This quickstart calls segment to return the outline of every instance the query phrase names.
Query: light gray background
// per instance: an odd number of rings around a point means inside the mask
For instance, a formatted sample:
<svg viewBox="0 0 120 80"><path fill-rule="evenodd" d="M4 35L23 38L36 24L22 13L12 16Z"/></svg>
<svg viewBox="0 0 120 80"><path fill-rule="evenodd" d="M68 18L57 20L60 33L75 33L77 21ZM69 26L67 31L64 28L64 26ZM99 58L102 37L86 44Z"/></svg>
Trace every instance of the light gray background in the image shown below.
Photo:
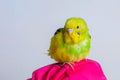
<svg viewBox="0 0 120 80"><path fill-rule="evenodd" d="M0 3L0 80L24 80L27 78L31 77L32 71L33 71L38 68L48 64L54 63L55 61L50 58L47 54L47 51L49 47L50 39L53 35L56 29L60 27L63 27L66 19L73 16L81 17L85 19L89 27L92 38L91 49L91 51L88 57L97 61L100 63L106 76L107 76L108 80L119 80L120 78L120 73L119 75L120 69L120 37L120 0L1 0Z"/></svg>

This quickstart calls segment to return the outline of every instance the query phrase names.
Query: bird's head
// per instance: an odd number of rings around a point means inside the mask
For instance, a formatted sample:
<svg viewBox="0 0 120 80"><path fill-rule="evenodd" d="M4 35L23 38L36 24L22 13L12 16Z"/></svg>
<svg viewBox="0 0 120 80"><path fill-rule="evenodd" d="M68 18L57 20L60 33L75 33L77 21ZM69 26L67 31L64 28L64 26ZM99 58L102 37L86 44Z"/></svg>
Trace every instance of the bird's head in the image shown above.
<svg viewBox="0 0 120 80"><path fill-rule="evenodd" d="M75 44L79 43L80 41L84 39L85 36L88 32L88 28L86 22L81 18L72 17L72 18L67 19L67 20L64 27L64 39L65 43L72 44L72 43Z"/></svg>

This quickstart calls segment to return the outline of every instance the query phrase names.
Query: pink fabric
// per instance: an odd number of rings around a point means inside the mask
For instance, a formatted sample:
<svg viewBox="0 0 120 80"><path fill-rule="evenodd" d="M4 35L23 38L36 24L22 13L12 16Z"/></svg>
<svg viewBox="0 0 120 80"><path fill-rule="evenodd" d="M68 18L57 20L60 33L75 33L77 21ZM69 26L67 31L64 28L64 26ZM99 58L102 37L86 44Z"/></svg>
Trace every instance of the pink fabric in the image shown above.
<svg viewBox="0 0 120 80"><path fill-rule="evenodd" d="M79 62L76 62L70 65L69 64L65 64L63 65L59 63L56 63L45 66L34 71L32 75L32 78L28 80L107 80L105 76L99 63L95 61L89 59L85 59Z"/></svg>

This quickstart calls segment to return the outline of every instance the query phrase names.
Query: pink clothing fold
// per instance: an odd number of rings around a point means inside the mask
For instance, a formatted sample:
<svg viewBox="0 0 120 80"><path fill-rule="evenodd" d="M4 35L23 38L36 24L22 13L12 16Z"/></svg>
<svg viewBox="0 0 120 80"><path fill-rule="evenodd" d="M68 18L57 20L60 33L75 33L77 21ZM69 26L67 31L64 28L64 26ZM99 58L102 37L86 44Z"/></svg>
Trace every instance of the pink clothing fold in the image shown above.
<svg viewBox="0 0 120 80"><path fill-rule="evenodd" d="M45 66L36 70L32 73L32 78L27 80L107 80L107 78L106 78L102 69L99 63L93 60L88 59L84 59L84 60L79 61L81 62L76 62L71 64L67 64L67 63L63 65L60 63L56 63Z"/></svg>

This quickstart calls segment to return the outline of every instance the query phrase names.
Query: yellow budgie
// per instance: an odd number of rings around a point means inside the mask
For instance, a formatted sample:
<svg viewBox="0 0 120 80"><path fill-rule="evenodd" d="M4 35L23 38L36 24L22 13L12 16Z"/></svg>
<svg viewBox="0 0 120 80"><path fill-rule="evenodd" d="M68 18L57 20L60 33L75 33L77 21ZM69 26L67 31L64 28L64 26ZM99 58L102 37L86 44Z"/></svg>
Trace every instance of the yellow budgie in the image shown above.
<svg viewBox="0 0 120 80"><path fill-rule="evenodd" d="M74 17L67 19L66 24L65 22L64 28L60 28L56 31L54 35L51 39L51 41L49 49L49 54L51 57L52 58L59 62L68 62L66 63L73 62L77 62L85 58L86 58L86 57L88 54L90 49L90 45L91 37L89 33L89 32L86 22L81 18Z"/></svg>

